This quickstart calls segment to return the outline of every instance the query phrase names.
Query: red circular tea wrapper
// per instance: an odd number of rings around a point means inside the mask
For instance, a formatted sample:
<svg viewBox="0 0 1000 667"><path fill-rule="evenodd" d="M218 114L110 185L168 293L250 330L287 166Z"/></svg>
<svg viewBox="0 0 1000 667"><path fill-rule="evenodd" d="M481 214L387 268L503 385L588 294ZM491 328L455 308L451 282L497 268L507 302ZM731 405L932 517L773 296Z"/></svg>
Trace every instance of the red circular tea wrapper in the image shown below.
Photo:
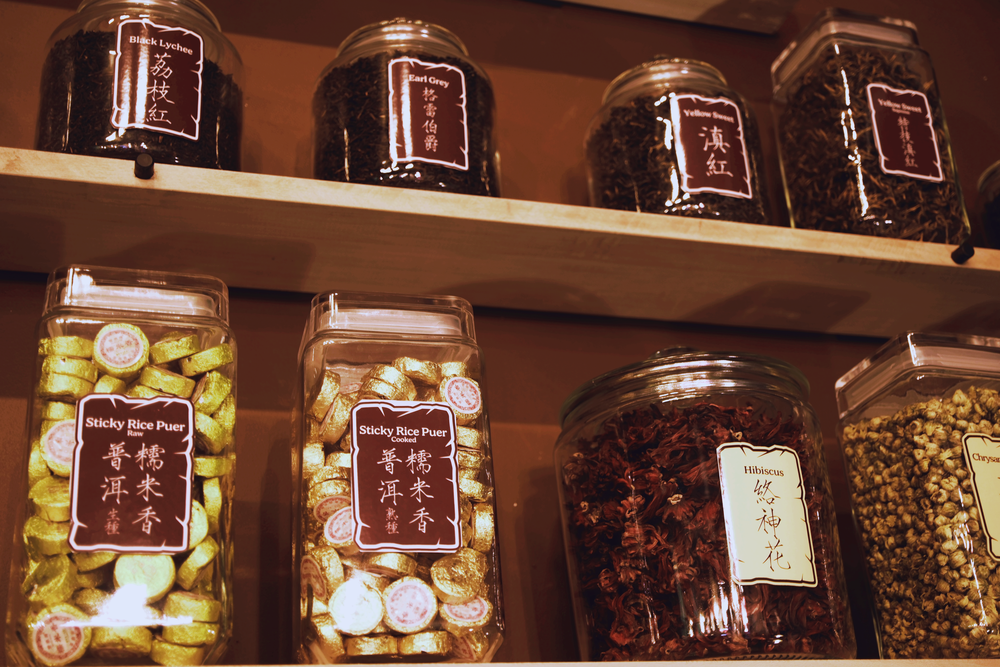
<svg viewBox="0 0 1000 667"><path fill-rule="evenodd" d="M317 504L313 511L315 518L321 522L326 523L328 519L340 510L351 505L351 498L346 496L338 496L329 497L324 499Z"/></svg>
<svg viewBox="0 0 1000 667"><path fill-rule="evenodd" d="M76 446L75 433L76 429L75 420L64 420L48 430L41 439L42 450L48 463L68 471L72 467L74 451Z"/></svg>
<svg viewBox="0 0 1000 667"><path fill-rule="evenodd" d="M301 594L303 598L307 598L308 594L308 586L312 585L314 598L325 600L328 598L326 587L326 582L320 565L310 556L305 556L302 560L300 571L301 585Z"/></svg>
<svg viewBox="0 0 1000 667"><path fill-rule="evenodd" d="M442 604L441 614L443 619L466 628L481 627L487 623L491 614L491 607L482 597L478 596L467 602L460 604Z"/></svg>
<svg viewBox="0 0 1000 667"><path fill-rule="evenodd" d="M148 350L141 339L135 332L120 325L109 325L99 334L95 343L95 351L107 365L121 369L128 368L137 363Z"/></svg>
<svg viewBox="0 0 1000 667"><path fill-rule="evenodd" d="M31 625L29 641L31 650L41 663L53 667L69 663L81 658L87 647L87 631L81 624L81 619L68 611L57 610L42 614Z"/></svg>
<svg viewBox="0 0 1000 667"><path fill-rule="evenodd" d="M338 510L326 520L324 528L324 534L327 540L333 544L342 544L352 540L354 532L354 523L352 507L348 506Z"/></svg>
<svg viewBox="0 0 1000 667"><path fill-rule="evenodd" d="M432 589L423 581L415 577L403 577L387 587L383 594L385 602L385 623L393 630L404 633L412 633L421 631L430 625L438 610L437 599Z"/></svg>
<svg viewBox="0 0 1000 667"><path fill-rule="evenodd" d="M477 384L468 378L460 377L452 377L445 384L443 394L444 400L458 412L471 415L480 412L482 405L481 393Z"/></svg>

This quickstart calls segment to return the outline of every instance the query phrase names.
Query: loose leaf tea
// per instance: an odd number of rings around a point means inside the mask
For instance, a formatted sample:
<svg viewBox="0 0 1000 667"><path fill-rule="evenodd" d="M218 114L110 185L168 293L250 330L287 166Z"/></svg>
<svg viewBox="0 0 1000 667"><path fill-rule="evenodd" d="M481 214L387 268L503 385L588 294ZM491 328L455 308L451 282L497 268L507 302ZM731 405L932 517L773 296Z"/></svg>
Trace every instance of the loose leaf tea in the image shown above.
<svg viewBox="0 0 1000 667"><path fill-rule="evenodd" d="M912 69L913 53L838 43L838 49L827 48L803 74L789 94L778 119L778 137L792 218L795 227L936 242L959 243L968 231L935 83ZM877 101L888 89L917 98L925 96L932 128L918 127L924 120L926 110L913 108L910 115L879 121L883 144L900 140L907 159L915 177L880 150L873 127L871 99L878 114L888 100ZM924 163L925 171L912 169L918 162ZM920 141L923 134L927 135L923 148Z"/></svg>
<svg viewBox="0 0 1000 667"><path fill-rule="evenodd" d="M468 63L458 58L440 57L421 52L393 50L357 58L349 63L334 67L320 80L313 101L315 128L314 176L326 180L415 188L469 194L499 196L499 181L493 140L494 98L490 83ZM424 63L441 64L460 70L464 76L465 96L465 131L467 135L467 153L459 164L466 163L465 168L402 156L395 162L393 158L390 130L398 124L391 120L389 64L393 59L413 57ZM420 122L435 123L441 119L426 117Z"/></svg>
<svg viewBox="0 0 1000 667"><path fill-rule="evenodd" d="M591 199L593 205L605 208L764 224L768 222L769 206L761 175L761 146L756 124L738 99L729 100L739 109L746 148L746 162L749 168L749 198L705 191L689 193L684 187L684 178L673 133L674 124L679 120L672 117L670 100L685 89L675 86L671 94L641 95L623 104L611 107L607 118L596 128L588 139L586 149L591 182Z"/></svg>
<svg viewBox="0 0 1000 667"><path fill-rule="evenodd" d="M201 114L198 141L175 135L135 128L120 130L113 125L116 33L101 31L80 31L56 42L50 51L43 67L40 108L36 140L36 149L56 152L133 159L141 153L149 153L158 163L236 170L241 168L242 92L231 76L223 72L216 63L204 58L201 85Z"/></svg>
<svg viewBox="0 0 1000 667"><path fill-rule="evenodd" d="M832 498L823 472L825 464L801 426L791 419L773 416L751 406L736 408L701 402L682 409L665 410L656 405L616 415L604 422L596 438L576 444L576 451L563 465L571 551L576 555L575 574L584 603L591 659L616 660L686 659L733 656L844 657L853 642L841 567ZM815 586L741 585L732 579L720 481L717 447L735 441L788 448L797 453L801 467L810 535L815 555L816 579Z"/></svg>
<svg viewBox="0 0 1000 667"><path fill-rule="evenodd" d="M850 424L843 429L842 439L855 516L867 560L876 616L880 626L883 658L1000 658L1000 611L1000 567L990 552L989 518L986 511L993 502L981 503L974 484L976 468L964 450L969 440L983 436L990 454L996 454L1000 430L1000 398L996 390L972 386L944 398L912 403L895 413ZM998 460L976 453L973 460L989 466ZM991 497L996 498L996 471L990 471L986 484L993 483ZM978 481L980 494L987 488Z"/></svg>

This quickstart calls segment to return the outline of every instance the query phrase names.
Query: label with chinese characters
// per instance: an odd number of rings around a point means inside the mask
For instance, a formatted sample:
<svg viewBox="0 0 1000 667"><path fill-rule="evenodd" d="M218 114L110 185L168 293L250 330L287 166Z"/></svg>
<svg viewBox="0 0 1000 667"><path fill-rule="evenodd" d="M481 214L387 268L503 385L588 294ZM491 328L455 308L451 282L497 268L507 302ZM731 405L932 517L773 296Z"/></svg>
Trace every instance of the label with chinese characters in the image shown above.
<svg viewBox="0 0 1000 667"><path fill-rule="evenodd" d="M678 162L683 179L682 188L687 193L709 192L739 198L752 198L753 194L750 181L750 170L740 109L733 101L723 98L709 98L694 94L679 94L672 97L671 104Z"/></svg>
<svg viewBox="0 0 1000 667"><path fill-rule="evenodd" d="M886 85L873 83L867 86L867 93L877 149L879 153L881 169L886 173L910 176L916 178L938 182L943 180L940 155L927 98L922 92L896 89Z"/></svg>
<svg viewBox="0 0 1000 667"><path fill-rule="evenodd" d="M763 583L809 587L817 586L817 576L799 458L793 449L782 446L761 447L741 442L721 444L717 450L723 506L731 568L735 580L744 585Z"/></svg>
<svg viewBox="0 0 1000 667"><path fill-rule="evenodd" d="M988 549L991 556L1000 561L1000 481L1000 439L978 433L966 433L962 439L965 457L971 471L971 480L982 526L988 538Z"/></svg>
<svg viewBox="0 0 1000 667"><path fill-rule="evenodd" d="M71 520L70 545L77 551L107 550L116 552L169 553L182 552L188 548L193 470L194 414L191 402L176 398L134 399L116 395L93 394L85 397L78 403L76 446L71 481Z"/></svg>
<svg viewBox="0 0 1000 667"><path fill-rule="evenodd" d="M449 64L424 62L414 58L404 57L391 60L388 66L389 94L389 147L393 163L419 161L438 164L464 171L469 169L465 77L461 69Z"/></svg>
<svg viewBox="0 0 1000 667"><path fill-rule="evenodd" d="M156 24L146 20L130 20L119 22L115 64L113 126L120 129L137 128L181 136L197 141L199 137L203 59L203 44L201 36L194 32L181 28Z"/></svg>
<svg viewBox="0 0 1000 667"><path fill-rule="evenodd" d="M352 410L352 453L354 541L362 551L402 551L453 552L461 546L461 529L458 500L456 449L456 422L452 410L444 404L401 401L362 400Z"/></svg>

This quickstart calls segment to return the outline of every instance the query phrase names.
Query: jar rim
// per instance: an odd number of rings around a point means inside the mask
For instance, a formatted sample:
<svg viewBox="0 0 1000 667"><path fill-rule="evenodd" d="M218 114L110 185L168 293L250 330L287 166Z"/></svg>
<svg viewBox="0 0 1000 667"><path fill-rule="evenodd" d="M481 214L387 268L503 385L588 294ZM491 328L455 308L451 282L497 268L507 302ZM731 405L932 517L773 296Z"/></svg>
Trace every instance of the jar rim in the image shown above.
<svg viewBox="0 0 1000 667"><path fill-rule="evenodd" d="M728 389L744 386L750 388L750 378L756 379L755 389L767 385L771 390L795 396L804 401L809 396L809 383L805 376L793 365L770 356L740 352L706 352L687 347L674 347L660 350L644 360L609 371L582 384L567 398L560 409L559 420L562 427L593 401L648 385L657 380L678 380L674 388L689 390L695 386L706 387L715 383L713 378L724 379ZM661 395L672 393L667 384L660 383L656 388Z"/></svg>
<svg viewBox="0 0 1000 667"><path fill-rule="evenodd" d="M605 88L601 104L607 104L612 99L637 88L683 78L692 78L728 85L726 79L718 69L706 62L700 60L658 56L620 74Z"/></svg>
<svg viewBox="0 0 1000 667"><path fill-rule="evenodd" d="M787 82L822 41L840 35L875 41L882 41L892 45L918 47L917 26L908 20L867 14L843 9L828 7L817 15L782 51L771 64L772 88L776 91Z"/></svg>
<svg viewBox="0 0 1000 667"><path fill-rule="evenodd" d="M221 25L212 11L199 0L81 0L76 13L81 13L96 6L107 3L116 2L123 2L130 5L137 5L151 7L161 7L167 5L181 6L187 9L192 10L206 20L217 30L221 32Z"/></svg>
<svg viewBox="0 0 1000 667"><path fill-rule="evenodd" d="M453 48L467 58L469 53L465 45L459 37L447 29L437 24L397 17L393 19L367 25L356 30L343 40L338 48L337 60L351 53L362 50L375 42L383 42L398 43L418 40L436 42Z"/></svg>

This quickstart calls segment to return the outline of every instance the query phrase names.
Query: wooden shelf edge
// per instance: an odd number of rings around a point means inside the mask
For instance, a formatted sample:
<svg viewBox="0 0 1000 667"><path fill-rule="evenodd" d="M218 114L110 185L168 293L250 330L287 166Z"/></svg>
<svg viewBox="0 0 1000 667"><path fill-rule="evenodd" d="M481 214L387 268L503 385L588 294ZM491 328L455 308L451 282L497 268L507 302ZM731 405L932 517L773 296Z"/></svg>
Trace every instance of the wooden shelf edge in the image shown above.
<svg viewBox="0 0 1000 667"><path fill-rule="evenodd" d="M701 323L880 336L890 336L908 329L974 330L1000 318L1000 251L980 250L962 267L951 261L952 246L516 200L490 198L161 165L149 182L133 177L131 162L0 147L0 219L7 221L8 241L0 252L0 269L45 272L65 263L110 263L122 266L196 271L216 275L232 286L310 292L338 289L459 294L477 305Z"/></svg>

